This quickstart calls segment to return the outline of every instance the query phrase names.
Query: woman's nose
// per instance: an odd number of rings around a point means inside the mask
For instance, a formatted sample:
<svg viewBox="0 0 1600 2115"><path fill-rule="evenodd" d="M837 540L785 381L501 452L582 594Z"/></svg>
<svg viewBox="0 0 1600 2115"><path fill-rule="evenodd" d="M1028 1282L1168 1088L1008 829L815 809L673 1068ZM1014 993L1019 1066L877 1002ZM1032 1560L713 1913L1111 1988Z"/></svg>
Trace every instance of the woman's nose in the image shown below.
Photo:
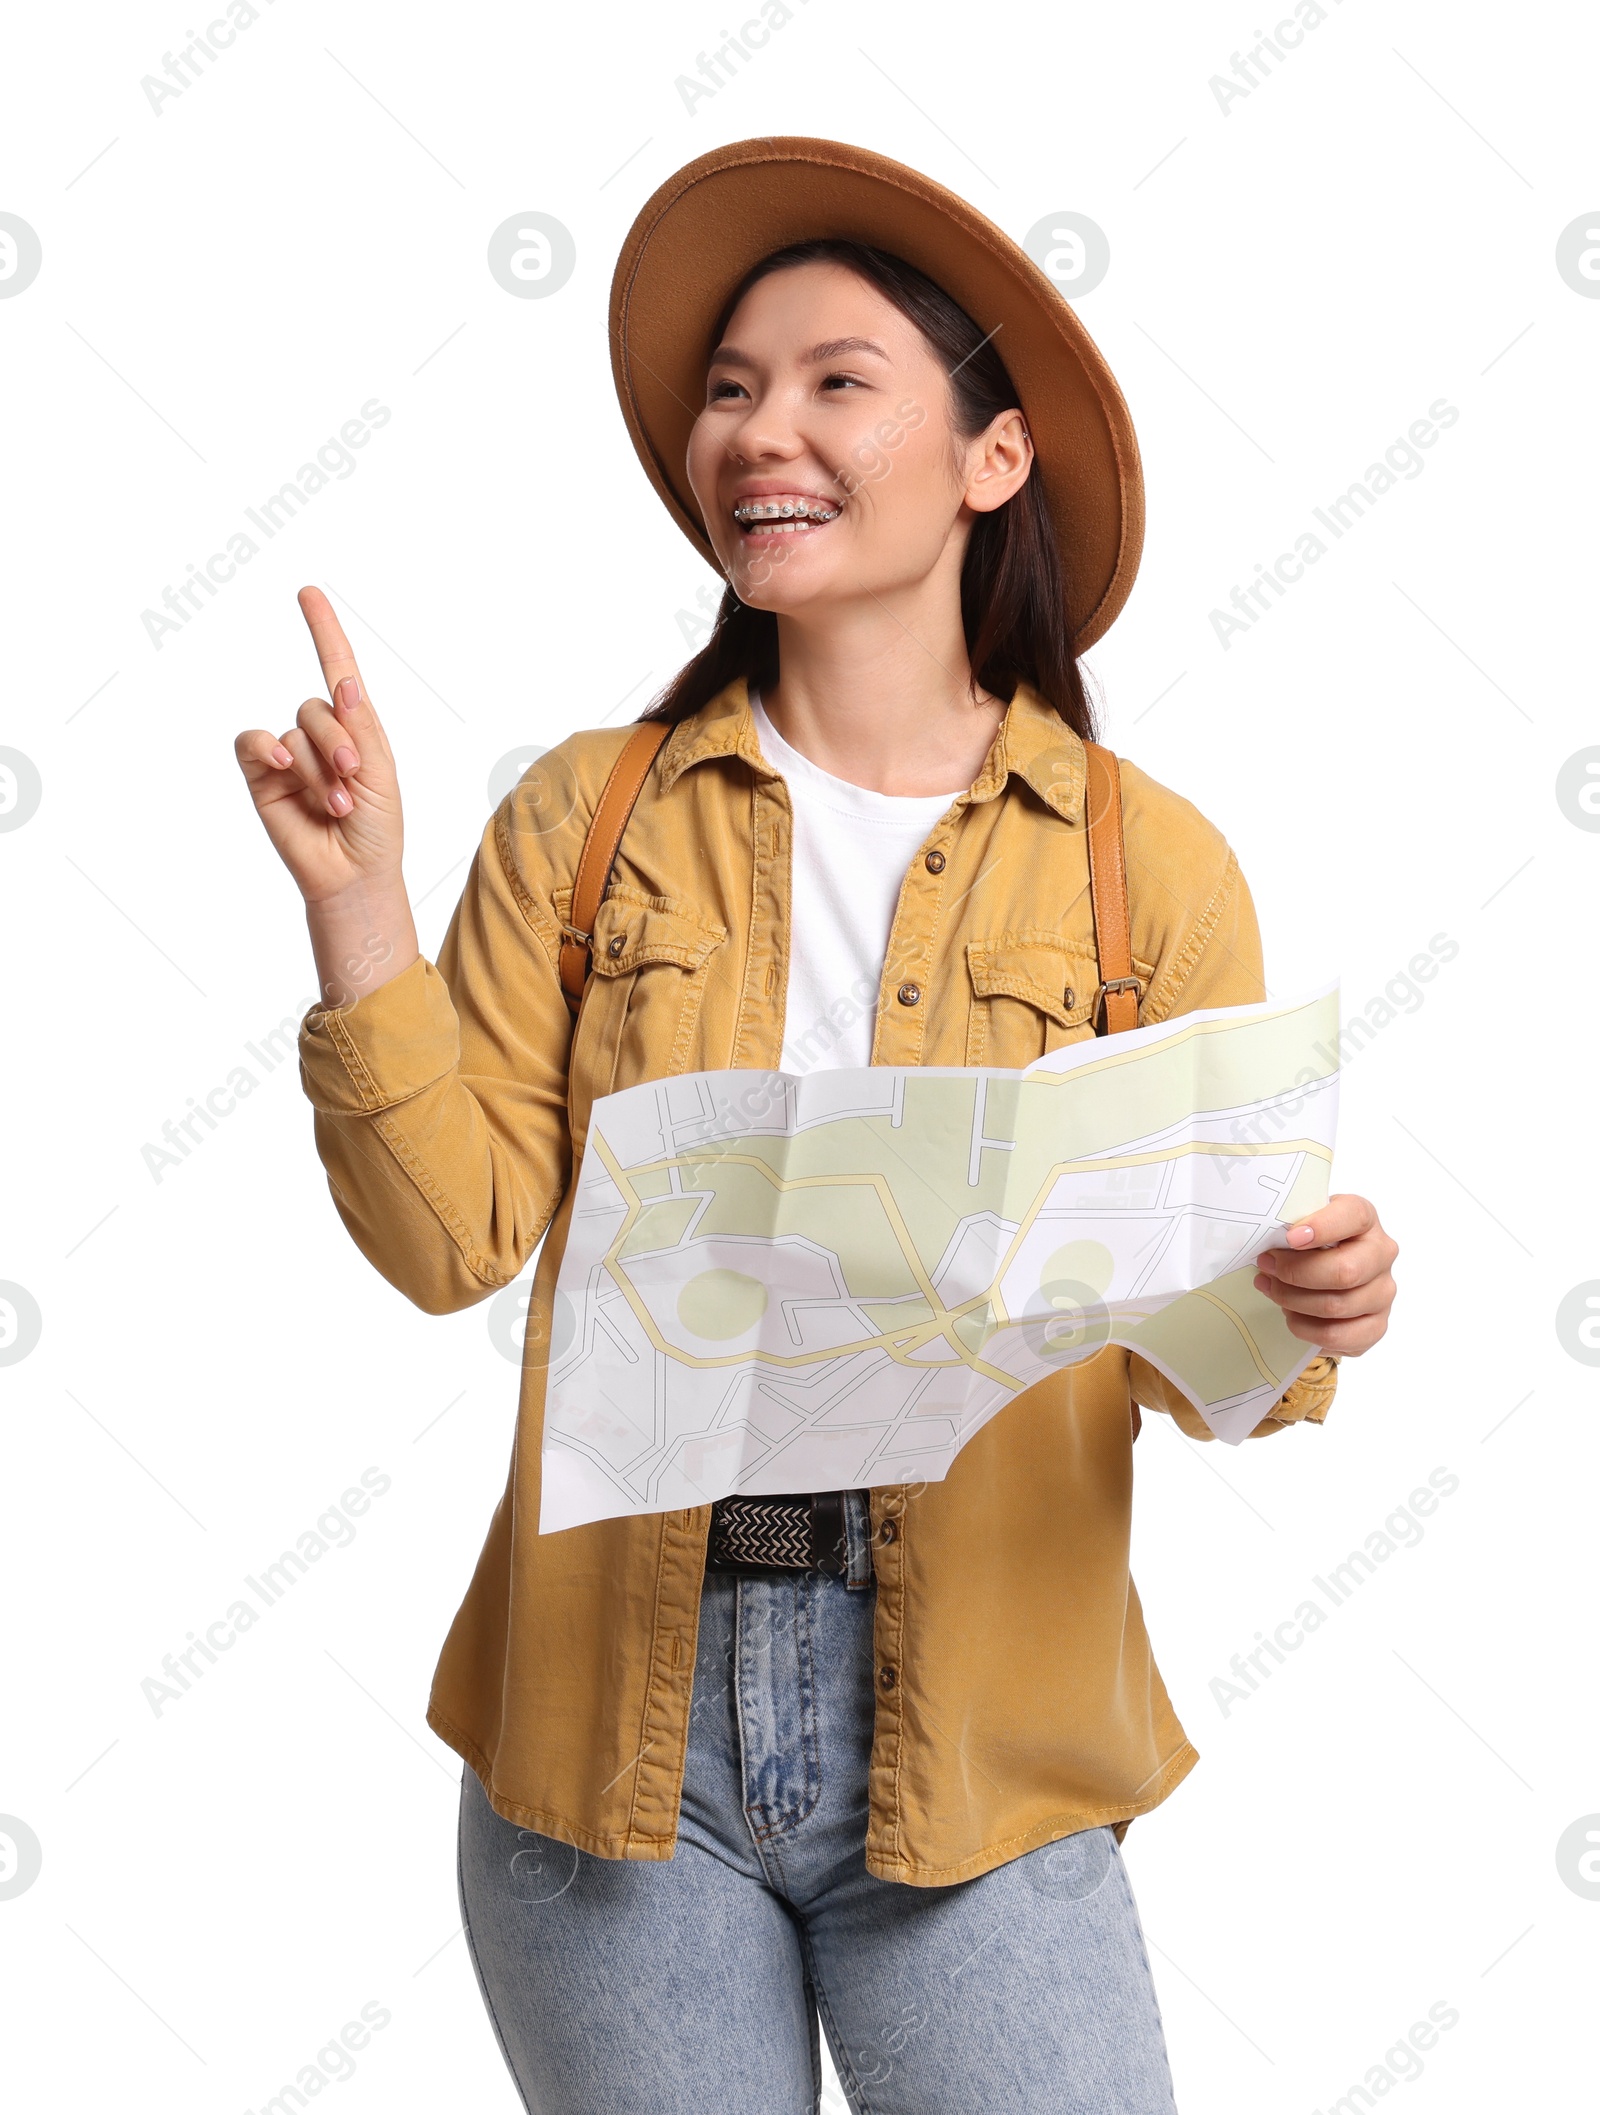
<svg viewBox="0 0 1600 2115"><path fill-rule="evenodd" d="M793 460L804 451L804 443L797 431L793 420L778 401L767 398L752 405L734 431L732 444L737 454L747 461L762 459L786 461Z"/></svg>

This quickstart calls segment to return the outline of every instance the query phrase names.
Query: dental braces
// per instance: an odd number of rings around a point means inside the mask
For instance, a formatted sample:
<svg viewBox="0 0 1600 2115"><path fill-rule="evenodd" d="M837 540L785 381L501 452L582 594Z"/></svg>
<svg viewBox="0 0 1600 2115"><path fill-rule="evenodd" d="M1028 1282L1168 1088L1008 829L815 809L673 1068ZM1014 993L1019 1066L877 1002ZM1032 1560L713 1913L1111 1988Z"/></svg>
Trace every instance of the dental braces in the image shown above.
<svg viewBox="0 0 1600 2115"><path fill-rule="evenodd" d="M842 509L825 502L763 502L757 501L738 504L733 509L733 518L741 523L772 519L802 519L820 523L833 520Z"/></svg>

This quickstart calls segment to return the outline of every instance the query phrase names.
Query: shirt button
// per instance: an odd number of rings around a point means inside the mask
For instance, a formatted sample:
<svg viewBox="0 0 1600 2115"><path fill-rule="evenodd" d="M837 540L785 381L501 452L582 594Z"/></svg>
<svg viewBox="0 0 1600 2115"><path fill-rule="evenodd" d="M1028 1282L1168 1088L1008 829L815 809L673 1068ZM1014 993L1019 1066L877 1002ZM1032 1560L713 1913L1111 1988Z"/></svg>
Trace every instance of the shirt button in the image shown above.
<svg viewBox="0 0 1600 2115"><path fill-rule="evenodd" d="M921 997L920 987L915 982L907 982L900 986L897 993L898 1002L907 1007L918 1005Z"/></svg>
<svg viewBox="0 0 1600 2115"><path fill-rule="evenodd" d="M925 867L930 873L938 874L944 871L946 864L946 856L942 851L932 850L925 857Z"/></svg>
<svg viewBox="0 0 1600 2115"><path fill-rule="evenodd" d="M879 1669L879 1681L882 1688L888 1690L894 1687L896 1680L896 1669L891 1666L885 1666Z"/></svg>
<svg viewBox="0 0 1600 2115"><path fill-rule="evenodd" d="M1063 1004L1066 1009L1071 1009L1075 1003L1075 995L1073 987L1069 985L1065 988L1063 996Z"/></svg>
<svg viewBox="0 0 1600 2115"><path fill-rule="evenodd" d="M880 1532L880 1540L886 1544L892 1543L896 1538L897 1531L894 1521L886 1519L883 1523Z"/></svg>
<svg viewBox="0 0 1600 2115"><path fill-rule="evenodd" d="M625 936L617 935L608 944L608 954L613 957L621 956L625 945Z"/></svg>

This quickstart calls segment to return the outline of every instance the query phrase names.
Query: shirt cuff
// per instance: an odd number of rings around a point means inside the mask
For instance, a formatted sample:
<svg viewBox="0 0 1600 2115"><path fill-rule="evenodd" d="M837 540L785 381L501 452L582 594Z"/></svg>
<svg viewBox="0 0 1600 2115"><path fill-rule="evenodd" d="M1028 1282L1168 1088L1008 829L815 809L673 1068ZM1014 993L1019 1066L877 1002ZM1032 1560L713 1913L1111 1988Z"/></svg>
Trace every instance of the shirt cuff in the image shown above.
<svg viewBox="0 0 1600 2115"><path fill-rule="evenodd" d="M1250 1436L1262 1435L1302 1422L1322 1424L1333 1401L1337 1384L1338 1355L1319 1353L1308 1364Z"/></svg>
<svg viewBox="0 0 1600 2115"><path fill-rule="evenodd" d="M316 1110L331 1114L365 1114L384 1110L417 1094L451 1072L460 1062L460 1026L444 978L433 963L421 955L403 971L372 991L337 1009L314 1004L301 1019L298 1044L302 1089Z"/></svg>

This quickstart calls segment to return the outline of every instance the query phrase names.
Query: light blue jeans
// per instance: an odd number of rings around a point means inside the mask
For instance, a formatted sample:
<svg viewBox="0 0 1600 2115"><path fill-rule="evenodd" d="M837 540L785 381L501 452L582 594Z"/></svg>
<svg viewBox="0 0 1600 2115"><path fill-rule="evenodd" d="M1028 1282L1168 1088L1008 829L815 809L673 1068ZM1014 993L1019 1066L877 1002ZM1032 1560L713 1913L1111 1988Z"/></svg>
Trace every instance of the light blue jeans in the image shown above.
<svg viewBox="0 0 1600 2115"><path fill-rule="evenodd" d="M461 1910L481 1991L525 2106L536 2115L816 2115L820 2105L819 2022L856 2115L1175 2115L1160 2016L1134 1901L1113 1831L1098 1827L1042 1847L968 1881L932 1888L882 1880L866 1872L867 1768L873 1726L873 1602L866 1500L846 1497L847 1575L706 1573L678 1839L670 1861L604 1860L501 1819L470 1766L463 1769L458 1868Z"/></svg>

